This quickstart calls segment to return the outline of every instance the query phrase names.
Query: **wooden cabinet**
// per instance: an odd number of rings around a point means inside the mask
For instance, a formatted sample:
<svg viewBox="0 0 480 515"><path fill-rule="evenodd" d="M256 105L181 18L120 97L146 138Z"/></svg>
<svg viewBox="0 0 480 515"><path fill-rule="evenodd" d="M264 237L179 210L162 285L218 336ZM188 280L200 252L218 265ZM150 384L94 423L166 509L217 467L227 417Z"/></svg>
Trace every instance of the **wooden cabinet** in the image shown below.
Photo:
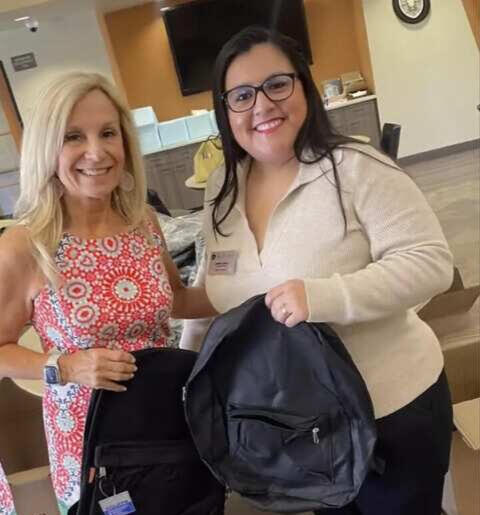
<svg viewBox="0 0 480 515"><path fill-rule="evenodd" d="M193 164L193 159L200 143L195 143L162 151L145 156L147 183L148 188L155 190L163 202L170 210L175 209L189 209L201 207L203 204L204 191L188 188L185 184L185 180L194 173Z"/></svg>
<svg viewBox="0 0 480 515"><path fill-rule="evenodd" d="M370 142L375 148L380 148L380 128L377 103L375 98L351 104L347 104L327 110L327 115L335 130L344 135L364 135L370 137Z"/></svg>

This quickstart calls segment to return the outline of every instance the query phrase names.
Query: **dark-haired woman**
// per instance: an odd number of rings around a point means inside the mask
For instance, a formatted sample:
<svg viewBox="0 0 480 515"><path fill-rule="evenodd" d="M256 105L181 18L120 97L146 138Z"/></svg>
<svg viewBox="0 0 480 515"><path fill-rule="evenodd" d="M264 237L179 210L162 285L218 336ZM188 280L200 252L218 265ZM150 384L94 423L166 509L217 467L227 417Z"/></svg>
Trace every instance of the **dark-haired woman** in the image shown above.
<svg viewBox="0 0 480 515"><path fill-rule="evenodd" d="M373 402L378 425L378 451L387 463L383 476L372 472L367 478L354 504L331 512L336 514L391 515L439 515L444 477L448 467L451 430L451 408L439 343L430 328L415 314L414 307L448 288L452 279L452 258L438 222L418 188L388 157L373 149L333 133L307 64L291 39L253 26L234 36L223 48L216 61L213 96L216 116L224 147L225 166L210 177L206 192L205 237L208 251L198 281L204 281L212 304L221 314L256 294L267 292L266 301L274 319L290 327L304 320L331 324L343 340L365 380ZM188 322L181 346L195 348L201 339L200 323Z"/></svg>

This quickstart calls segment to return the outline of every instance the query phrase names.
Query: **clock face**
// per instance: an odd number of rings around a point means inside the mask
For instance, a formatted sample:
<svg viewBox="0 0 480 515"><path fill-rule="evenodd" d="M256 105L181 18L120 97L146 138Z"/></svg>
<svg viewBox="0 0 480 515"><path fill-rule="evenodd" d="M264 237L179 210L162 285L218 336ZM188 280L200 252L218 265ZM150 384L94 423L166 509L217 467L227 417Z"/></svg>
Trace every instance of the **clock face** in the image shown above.
<svg viewBox="0 0 480 515"><path fill-rule="evenodd" d="M426 18L430 10L430 0L393 0L393 8L399 19L407 23L417 23Z"/></svg>
<svg viewBox="0 0 480 515"><path fill-rule="evenodd" d="M399 0L399 7L405 16L412 18L417 18L422 12L424 5L424 0Z"/></svg>

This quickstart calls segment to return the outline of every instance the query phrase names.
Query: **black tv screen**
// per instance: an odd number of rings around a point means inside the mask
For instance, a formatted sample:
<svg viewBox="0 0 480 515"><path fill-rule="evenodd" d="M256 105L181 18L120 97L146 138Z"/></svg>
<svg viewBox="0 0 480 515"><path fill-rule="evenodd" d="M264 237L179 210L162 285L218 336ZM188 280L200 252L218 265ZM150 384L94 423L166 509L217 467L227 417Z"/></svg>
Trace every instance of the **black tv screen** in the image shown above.
<svg viewBox="0 0 480 515"><path fill-rule="evenodd" d="M306 59L312 64L312 56L310 47L303 0L198 0L164 11L164 19L166 28L181 90L184 96L211 89L211 84L214 61L224 43L243 28L250 25L260 25L277 30L297 40L304 52Z"/></svg>

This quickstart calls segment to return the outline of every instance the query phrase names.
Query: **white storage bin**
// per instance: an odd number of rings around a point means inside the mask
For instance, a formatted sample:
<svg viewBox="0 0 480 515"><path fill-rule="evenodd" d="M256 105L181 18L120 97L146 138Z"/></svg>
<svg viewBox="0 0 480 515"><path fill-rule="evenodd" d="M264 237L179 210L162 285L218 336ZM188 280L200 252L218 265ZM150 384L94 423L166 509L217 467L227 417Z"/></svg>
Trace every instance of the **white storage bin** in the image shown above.
<svg viewBox="0 0 480 515"><path fill-rule="evenodd" d="M211 126L212 126L213 133L214 135L218 135L219 132L215 114L215 111L213 110L209 112Z"/></svg>
<svg viewBox="0 0 480 515"><path fill-rule="evenodd" d="M145 125L137 127L137 131L139 138L140 146L142 154L146 154L156 152L162 148L162 143L158 131L156 122L151 124Z"/></svg>
<svg viewBox="0 0 480 515"><path fill-rule="evenodd" d="M158 121L155 112L151 106L142 107L130 110L136 127L140 126L152 124L156 124Z"/></svg>
<svg viewBox="0 0 480 515"><path fill-rule="evenodd" d="M205 139L212 135L213 131L209 112L201 114L187 117L185 119L189 136L191 140Z"/></svg>
<svg viewBox="0 0 480 515"><path fill-rule="evenodd" d="M186 123L185 118L180 118L173 120L159 123L157 126L161 141L164 147L184 143L188 143L190 138L188 132Z"/></svg>

